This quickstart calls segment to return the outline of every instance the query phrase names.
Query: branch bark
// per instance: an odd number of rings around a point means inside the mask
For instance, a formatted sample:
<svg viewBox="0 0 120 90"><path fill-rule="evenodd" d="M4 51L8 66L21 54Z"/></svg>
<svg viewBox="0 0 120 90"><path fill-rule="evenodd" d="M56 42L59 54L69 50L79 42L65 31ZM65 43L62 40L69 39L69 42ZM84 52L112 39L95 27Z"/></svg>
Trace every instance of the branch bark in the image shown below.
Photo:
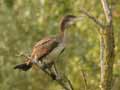
<svg viewBox="0 0 120 90"><path fill-rule="evenodd" d="M111 90L112 86L113 69L114 59L115 55L114 57L114 46L115 48L114 41L114 35L113 31L112 16L112 12L109 7L107 0L101 0L101 3L105 14L106 20L108 22L106 22L108 26L106 26L103 30L103 27L101 31L102 31L100 43L101 43L101 53L100 57L101 63L101 90Z"/></svg>
<svg viewBox="0 0 120 90"><path fill-rule="evenodd" d="M69 79L68 79L66 75L61 75L58 71L54 63L53 68L54 72L55 70L56 76L59 78L56 78L56 81L66 90L73 90L73 88L72 84Z"/></svg>
<svg viewBox="0 0 120 90"><path fill-rule="evenodd" d="M106 17L106 19L109 25L110 24L112 23L112 12L110 8L109 7L107 0L101 0L101 3Z"/></svg>
<svg viewBox="0 0 120 90"><path fill-rule="evenodd" d="M37 66L41 69L43 70L41 71L43 71L54 80L57 81L58 84L62 86L64 90L73 90L73 87L70 81L65 75L61 75L58 71L54 63L53 66L54 67L48 68L47 72L46 69L43 68L42 69L41 65L37 64Z"/></svg>
<svg viewBox="0 0 120 90"><path fill-rule="evenodd" d="M106 19L106 24L104 25L93 16L86 11L82 9L81 11L80 9L81 12L94 22L98 25L100 26L100 31L99 29L100 35L100 53L101 69L101 90L111 90L112 86L113 69L114 59L115 55L114 54L115 51L114 50L115 45L114 38L113 26L112 19L112 12L110 8L109 9L109 5L107 1L108 0L101 0L101 2L104 12Z"/></svg>

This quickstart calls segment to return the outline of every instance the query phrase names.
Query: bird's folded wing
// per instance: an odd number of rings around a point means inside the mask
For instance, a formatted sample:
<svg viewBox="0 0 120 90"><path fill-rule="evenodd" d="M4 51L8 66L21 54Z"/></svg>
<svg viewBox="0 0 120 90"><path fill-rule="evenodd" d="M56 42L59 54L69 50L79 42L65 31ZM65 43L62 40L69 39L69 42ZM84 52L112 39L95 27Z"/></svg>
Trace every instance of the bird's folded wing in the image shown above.
<svg viewBox="0 0 120 90"><path fill-rule="evenodd" d="M40 46L52 40L54 38L50 37L46 37L36 43L34 47L33 48L39 47Z"/></svg>
<svg viewBox="0 0 120 90"><path fill-rule="evenodd" d="M31 57L34 58L36 57L37 60L39 60L46 56L54 49L58 46L58 43L56 39L54 38L45 38L41 40L33 47L33 49Z"/></svg>

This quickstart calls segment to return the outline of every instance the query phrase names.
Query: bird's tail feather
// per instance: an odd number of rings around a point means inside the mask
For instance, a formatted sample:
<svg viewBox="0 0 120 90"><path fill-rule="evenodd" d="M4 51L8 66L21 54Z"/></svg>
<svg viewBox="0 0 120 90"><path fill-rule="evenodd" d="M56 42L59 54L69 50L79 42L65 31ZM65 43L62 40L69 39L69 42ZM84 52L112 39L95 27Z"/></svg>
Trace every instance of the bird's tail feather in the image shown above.
<svg viewBox="0 0 120 90"><path fill-rule="evenodd" d="M14 69L19 69L25 71L29 70L32 66L31 64L27 65L25 62L24 64L20 64L15 66Z"/></svg>

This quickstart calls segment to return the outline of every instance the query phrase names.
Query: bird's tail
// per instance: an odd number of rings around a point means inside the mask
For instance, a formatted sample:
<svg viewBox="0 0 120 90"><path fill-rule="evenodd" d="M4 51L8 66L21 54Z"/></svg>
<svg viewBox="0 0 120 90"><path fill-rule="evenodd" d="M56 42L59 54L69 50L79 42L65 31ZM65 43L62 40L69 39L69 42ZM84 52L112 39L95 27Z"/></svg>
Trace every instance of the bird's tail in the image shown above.
<svg viewBox="0 0 120 90"><path fill-rule="evenodd" d="M25 71L29 70L32 66L32 64L28 64L24 63L25 64L20 64L15 66L14 69L19 69Z"/></svg>

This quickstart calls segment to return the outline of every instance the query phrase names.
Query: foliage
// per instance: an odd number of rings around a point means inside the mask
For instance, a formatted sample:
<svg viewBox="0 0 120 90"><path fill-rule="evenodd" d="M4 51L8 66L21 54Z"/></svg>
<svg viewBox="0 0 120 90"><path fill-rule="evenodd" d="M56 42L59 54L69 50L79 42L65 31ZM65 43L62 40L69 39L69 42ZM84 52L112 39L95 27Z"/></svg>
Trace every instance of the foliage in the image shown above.
<svg viewBox="0 0 120 90"><path fill-rule="evenodd" d="M104 17L101 5L99 0L91 0L93 1L85 0L31 0L0 0L0 73L0 89L3 90L60 90L61 88L56 82L52 80L40 70L33 69L27 72L25 72L13 70L14 65L24 62L24 58L16 56L20 53L25 53L30 54L32 46L43 37L46 36L54 35L59 32L59 24L61 17L67 14L82 15L79 11L80 7L85 8L91 13L99 19L103 21L104 21ZM75 89L76 90L84 90L85 86L84 85L84 81L81 72L81 68L85 72L88 85L90 89L91 90L99 90L100 74L99 48L99 38L97 30L100 29L86 17L84 19L78 22L67 30L66 30L68 37L68 42L67 47L65 51L61 56L58 61L57 64L58 69L63 73L65 73L70 79ZM120 83L120 59L119 61L120 53L120 47L119 49L120 44L119 39L120 41L120 29L119 31L120 25L119 26L120 20L120 9L119 11L120 5L117 3L120 1L115 0L112 2L113 8L114 26L115 38L116 48L115 46L116 54L114 69L114 77L115 81L116 83L116 81ZM118 85L113 86L114 90L119 90L120 84L114 83Z"/></svg>

